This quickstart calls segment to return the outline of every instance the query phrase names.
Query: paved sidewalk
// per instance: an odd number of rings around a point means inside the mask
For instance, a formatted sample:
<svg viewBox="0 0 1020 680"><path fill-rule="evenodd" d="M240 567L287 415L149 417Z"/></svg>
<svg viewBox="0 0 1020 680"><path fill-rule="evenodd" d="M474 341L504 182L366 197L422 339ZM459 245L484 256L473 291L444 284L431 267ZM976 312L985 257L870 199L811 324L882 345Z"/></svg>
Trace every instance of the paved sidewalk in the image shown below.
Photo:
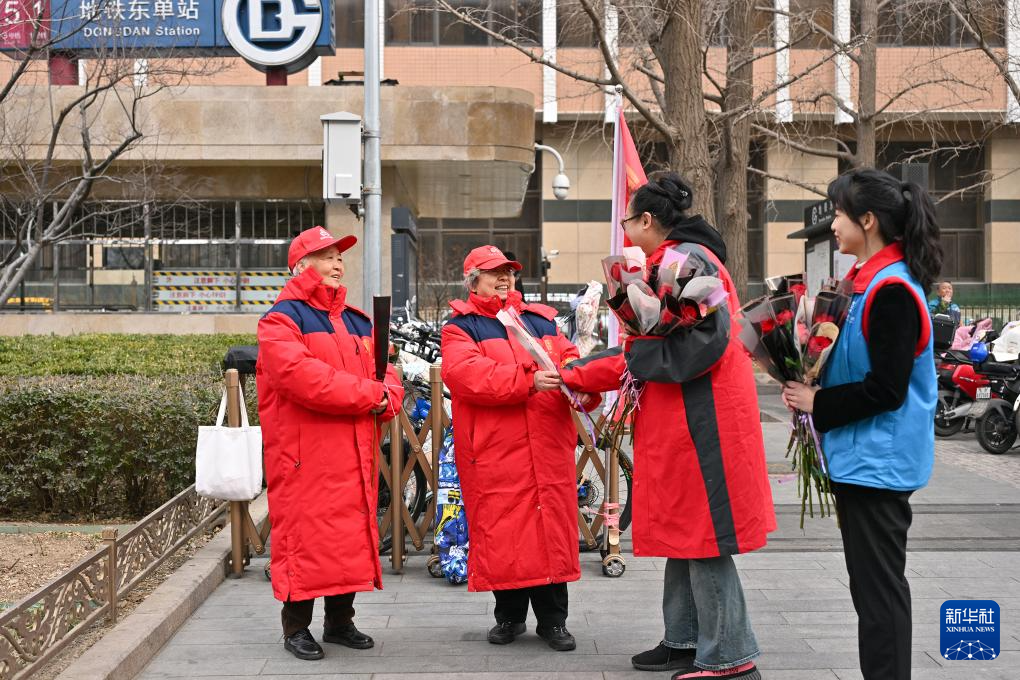
<svg viewBox="0 0 1020 680"><path fill-rule="evenodd" d="M243 580L224 582L138 677L147 680L174 678L303 678L464 680L477 678L610 680L668 678L670 674L633 671L629 656L657 644L662 634L660 606L663 560L627 558L627 572L617 580L602 576L597 554L582 554L582 581L570 585L570 629L579 642L573 653L553 653L534 634L534 619L529 620L529 633L505 648L487 644L484 633L492 623L492 595L470 592L427 576L424 555L410 555L403 575L392 575L384 565L385 590L356 597L357 624L376 639L376 648L360 652L328 644L324 661L298 662L282 648L278 605L262 575L263 560L254 560ZM914 605L914 678L921 680L1016 680L1020 674L1020 490L1013 481L1020 464L1018 453L996 458L994 467L983 468L980 449L963 438L940 443L932 485L915 495L908 570ZM856 625L837 530L832 520L809 519L801 532L795 484L782 473L771 478L781 526L765 551L736 558L762 654L759 665L766 680L858 680ZM939 656L939 605L947 599L995 599L1002 610L1001 658L988 662L949 662ZM782 462L788 429L780 422L764 424L770 463ZM321 632L321 602L312 629L317 638Z"/></svg>
<svg viewBox="0 0 1020 680"><path fill-rule="evenodd" d="M568 626L579 642L573 653L553 653L535 635L532 617L527 635L506 647L490 646L483 636L492 622L492 595L471 592L428 577L422 557L410 557L404 576L384 575L385 591L358 595L356 603L358 626L376 638L376 648L360 652L326 644L326 659L316 662L299 662L282 649L278 605L260 574L262 561L256 560L243 580L224 582L139 677L149 680L192 677L233 678L336 677L346 679L439 678L602 678L606 680L669 678L669 673L643 673L632 670L629 656L655 644L661 638L660 600L663 559L629 559L626 575L616 581L602 576L596 555L582 555L583 580L570 586L571 611ZM759 664L767 680L858 680L855 623L841 553L758 553L737 558L762 654ZM972 552L962 553L911 553L908 563L914 606L914 678L929 680L1015 680L1020 648L1020 627L1009 623L1002 637L1003 656L994 662L940 662L938 655L938 607L946 599L994 598L1002 607L1004 622L1015 622L1020 605L1020 572L1017 553ZM317 638L321 632L321 608L312 629Z"/></svg>

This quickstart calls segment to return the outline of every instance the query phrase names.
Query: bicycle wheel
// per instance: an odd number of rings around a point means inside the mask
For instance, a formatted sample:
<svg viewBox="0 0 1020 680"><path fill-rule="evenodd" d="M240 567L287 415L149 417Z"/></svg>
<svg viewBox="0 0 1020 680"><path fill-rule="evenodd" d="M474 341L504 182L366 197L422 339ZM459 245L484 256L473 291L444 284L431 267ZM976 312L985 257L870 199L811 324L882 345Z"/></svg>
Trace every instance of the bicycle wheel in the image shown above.
<svg viewBox="0 0 1020 680"><path fill-rule="evenodd" d="M412 519L415 523L419 521L427 506L428 500L428 488L424 472L416 464L403 490L403 500L408 509ZM392 496L387 481L380 473L378 491L377 520L381 529L382 523L390 507ZM392 525L384 534L380 529L379 553L384 554L388 553L392 546ZM384 458L389 465L390 459L390 444L387 440L381 447ZM407 439L403 440L405 462L412 453L410 444Z"/></svg>
<svg viewBox="0 0 1020 680"><path fill-rule="evenodd" d="M590 459L577 477L578 506L584 519L590 526L601 509L603 503L606 499L606 487ZM629 527L631 520L631 511L630 502L633 472L633 463L627 454L618 452L619 494L619 526L621 533ZM588 546L583 539L579 539L579 549L584 552L598 549L604 541L604 535L601 531L595 538L597 543L593 546ZM600 462L605 462L605 451L595 450ZM578 447L575 460L579 459L584 448Z"/></svg>

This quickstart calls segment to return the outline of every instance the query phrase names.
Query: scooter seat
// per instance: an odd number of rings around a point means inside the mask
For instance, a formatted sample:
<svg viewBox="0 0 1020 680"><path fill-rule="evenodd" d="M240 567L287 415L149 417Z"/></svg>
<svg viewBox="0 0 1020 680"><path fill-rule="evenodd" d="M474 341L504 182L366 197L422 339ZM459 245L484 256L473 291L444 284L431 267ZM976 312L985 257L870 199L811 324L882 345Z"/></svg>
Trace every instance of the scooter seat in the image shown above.
<svg viewBox="0 0 1020 680"><path fill-rule="evenodd" d="M1002 363L990 361L986 361L976 368L976 372L987 376L1007 378L1020 375L1020 366L1014 363Z"/></svg>

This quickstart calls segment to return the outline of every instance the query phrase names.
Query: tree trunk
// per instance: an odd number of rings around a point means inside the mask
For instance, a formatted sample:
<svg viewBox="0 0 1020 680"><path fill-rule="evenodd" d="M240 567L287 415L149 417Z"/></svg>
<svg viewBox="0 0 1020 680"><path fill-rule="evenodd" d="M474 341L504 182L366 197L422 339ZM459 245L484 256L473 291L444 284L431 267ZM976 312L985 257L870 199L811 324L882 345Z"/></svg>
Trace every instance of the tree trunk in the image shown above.
<svg viewBox="0 0 1020 680"><path fill-rule="evenodd" d="M744 116L735 122L731 119L723 128L717 166L718 186L716 198L719 227L727 246L727 267L742 301L746 298L748 275L747 227L748 223L747 196L747 171L750 153L750 135L751 117ZM753 48L752 41L754 0L731 0L726 16L729 35L727 55L727 79L723 95L722 112L733 111L750 106L753 95Z"/></svg>
<svg viewBox="0 0 1020 680"><path fill-rule="evenodd" d="M703 10L701 0L660 0L662 8L669 13L656 50L659 56L664 79L664 97L666 106L663 115L673 134L668 140L670 165L684 176L693 189L693 211L701 214L712 223L715 219L714 200L714 175L709 156L707 125L702 86L702 51L700 30Z"/></svg>
<svg viewBox="0 0 1020 680"><path fill-rule="evenodd" d="M875 126L877 66L878 0L861 0L860 6L861 20L861 33L870 37L861 46L859 53L858 70L858 104L857 147L854 160L855 167L874 167L876 157L876 135Z"/></svg>
<svg viewBox="0 0 1020 680"><path fill-rule="evenodd" d="M2 307L15 292L26 275L28 270L33 265L43 246L39 241L34 241L29 247L26 256L15 260L0 272L0 307Z"/></svg>

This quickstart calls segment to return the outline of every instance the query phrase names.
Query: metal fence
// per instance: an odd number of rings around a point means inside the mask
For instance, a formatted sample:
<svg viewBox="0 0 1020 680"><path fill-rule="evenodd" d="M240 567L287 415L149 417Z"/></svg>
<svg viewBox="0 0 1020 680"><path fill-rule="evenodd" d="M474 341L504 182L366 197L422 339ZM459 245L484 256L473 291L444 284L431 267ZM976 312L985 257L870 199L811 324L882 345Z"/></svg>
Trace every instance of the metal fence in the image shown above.
<svg viewBox="0 0 1020 680"><path fill-rule="evenodd" d="M262 301L247 278L262 272L286 275L287 248L291 239L300 231L325 222L324 206L321 201L265 201L216 201L169 204L107 201L85 204L74 218L74 225L67 239L43 249L14 298L4 308L8 310L152 310L172 304L180 310L180 302L192 303L187 311L260 311L245 307ZM160 282L153 279L162 271L213 274L219 278L212 292L208 283L201 292L195 286L174 292L195 294L170 299L165 290L153 290ZM20 215L10 208L0 212L0 254L13 246ZM48 209L59 210L56 202Z"/></svg>
<svg viewBox="0 0 1020 680"><path fill-rule="evenodd" d="M121 537L115 529L103 530L104 546L91 553L58 578L0 614L0 680L23 680L30 677L59 652L89 628L92 623L106 616L116 622L117 602L129 593L177 550L223 515L227 504L198 496L192 485L139 522Z"/></svg>

